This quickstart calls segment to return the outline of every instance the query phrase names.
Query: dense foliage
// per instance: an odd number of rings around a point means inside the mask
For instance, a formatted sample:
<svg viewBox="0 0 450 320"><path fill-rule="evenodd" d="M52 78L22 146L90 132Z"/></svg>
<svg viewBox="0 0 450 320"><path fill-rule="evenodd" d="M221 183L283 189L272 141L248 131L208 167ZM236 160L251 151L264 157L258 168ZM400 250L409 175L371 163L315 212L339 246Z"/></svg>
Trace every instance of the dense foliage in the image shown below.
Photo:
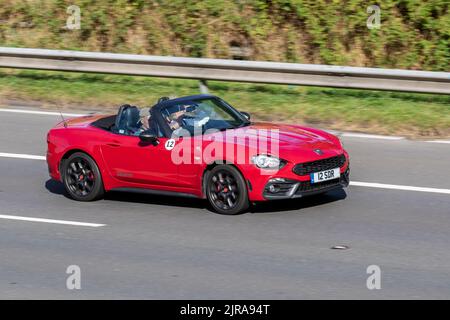
<svg viewBox="0 0 450 320"><path fill-rule="evenodd" d="M450 19L449 0L385 0L380 3L360 0L146 0L1 0L0 5L0 46L36 47L183 56L229 58L243 54L247 59L364 66L389 67L449 71L450 51ZM81 9L81 30L66 30L67 6L77 4ZM367 6L377 3L381 8L381 27L377 29L367 29L366 22L371 14L367 13ZM240 48L240 53L236 53L236 48Z"/></svg>

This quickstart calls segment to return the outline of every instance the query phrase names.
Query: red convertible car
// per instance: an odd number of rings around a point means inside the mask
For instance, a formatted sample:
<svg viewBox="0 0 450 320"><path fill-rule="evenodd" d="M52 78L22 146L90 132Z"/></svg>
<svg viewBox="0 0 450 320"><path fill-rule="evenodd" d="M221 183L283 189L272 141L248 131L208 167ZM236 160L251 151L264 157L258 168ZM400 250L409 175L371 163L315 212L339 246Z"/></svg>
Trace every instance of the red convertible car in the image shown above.
<svg viewBox="0 0 450 320"><path fill-rule="evenodd" d="M49 131L47 138L48 147L47 162L51 178L61 181L70 197L79 201L89 201L100 199L108 190L134 191L158 194L206 198L214 210L223 214L236 214L246 211L252 202L302 197L349 186L349 157L338 137L320 130L296 125L288 125L265 122L252 122L248 113L238 111L220 98L210 95L197 95L173 99L161 98L153 107L140 109L130 105L122 105L116 115L90 115L64 120Z"/></svg>

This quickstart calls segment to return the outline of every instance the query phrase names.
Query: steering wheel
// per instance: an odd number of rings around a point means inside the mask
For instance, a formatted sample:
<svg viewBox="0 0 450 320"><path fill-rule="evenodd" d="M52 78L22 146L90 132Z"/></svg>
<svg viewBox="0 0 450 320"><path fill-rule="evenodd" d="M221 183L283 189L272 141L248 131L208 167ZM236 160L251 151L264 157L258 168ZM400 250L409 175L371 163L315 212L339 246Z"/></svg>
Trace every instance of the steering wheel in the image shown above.
<svg viewBox="0 0 450 320"><path fill-rule="evenodd" d="M196 122L193 123L197 125L196 126L202 127L203 126L211 119L207 116L204 117L204 118Z"/></svg>

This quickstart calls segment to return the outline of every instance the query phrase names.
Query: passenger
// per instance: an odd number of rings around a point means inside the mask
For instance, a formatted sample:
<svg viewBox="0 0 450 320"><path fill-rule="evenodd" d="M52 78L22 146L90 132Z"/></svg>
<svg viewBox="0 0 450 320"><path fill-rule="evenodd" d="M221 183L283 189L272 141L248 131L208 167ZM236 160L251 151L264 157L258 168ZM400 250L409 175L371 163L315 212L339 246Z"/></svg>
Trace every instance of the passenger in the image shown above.
<svg viewBox="0 0 450 320"><path fill-rule="evenodd" d="M140 129L143 131L150 129L150 117L151 117L149 108L144 108L140 110Z"/></svg>
<svg viewBox="0 0 450 320"><path fill-rule="evenodd" d="M140 110L138 126L139 124L139 128L131 135L138 136L142 133L150 129L150 120L151 114L150 116L149 108L144 108L140 109Z"/></svg>

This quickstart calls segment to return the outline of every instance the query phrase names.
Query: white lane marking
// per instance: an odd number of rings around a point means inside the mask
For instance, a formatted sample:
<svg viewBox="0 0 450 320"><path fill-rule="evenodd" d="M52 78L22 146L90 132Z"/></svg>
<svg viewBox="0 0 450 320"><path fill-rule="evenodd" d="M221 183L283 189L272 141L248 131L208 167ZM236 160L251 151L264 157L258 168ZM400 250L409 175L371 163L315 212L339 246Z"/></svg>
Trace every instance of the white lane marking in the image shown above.
<svg viewBox="0 0 450 320"><path fill-rule="evenodd" d="M390 140L404 140L406 137L394 136L390 136L370 134L357 133L347 132L341 132L333 130L324 130L333 134L344 137L357 138L371 139ZM22 113L25 114L47 115L56 116L60 116L60 112L42 111L31 110L21 109L16 109L0 108L0 112ZM62 113L63 116L70 117L76 117L85 116L89 114L67 113ZM424 141L426 142L433 143L450 144L450 141L440 140L434 140L432 141Z"/></svg>
<svg viewBox="0 0 450 320"><path fill-rule="evenodd" d="M420 187L401 185L397 185L378 183L351 181L350 185L356 186L376 188L401 190L410 191L426 192L435 193L450 194L450 189L444 189L424 187ZM23 159L40 160L46 160L45 156L30 155L22 154L0 153L0 157L19 158Z"/></svg>
<svg viewBox="0 0 450 320"><path fill-rule="evenodd" d="M21 221L36 222L55 224L70 225L76 226L93 227L95 228L100 227L107 226L104 224L90 223L73 221L59 220L50 219L36 218L19 216L5 215L0 215L0 219L17 220Z"/></svg>
<svg viewBox="0 0 450 320"><path fill-rule="evenodd" d="M20 113L27 114L45 115L60 116L60 114L59 112L39 111L32 110L14 109L6 109L0 108L0 112ZM72 117L85 116L86 114L66 113L62 113L63 116Z"/></svg>
<svg viewBox="0 0 450 320"><path fill-rule="evenodd" d="M24 154L6 153L0 153L0 157L11 158L23 159L38 160L46 160L46 157L44 156L32 155Z"/></svg>
<svg viewBox="0 0 450 320"><path fill-rule="evenodd" d="M46 160L46 157L44 156L32 155L24 154L6 153L1 153L0 151L0 157L11 158L23 159L38 160Z"/></svg>
<svg viewBox="0 0 450 320"><path fill-rule="evenodd" d="M357 133L343 132L341 135L342 137L359 138L377 139L386 140L402 140L406 139L404 137L394 136L375 135L371 134L363 134Z"/></svg>
<svg viewBox="0 0 450 320"><path fill-rule="evenodd" d="M383 184L381 183L371 183L365 182L351 181L350 184L352 186L357 186L374 188L389 189L400 190L409 191L426 192L433 193L450 194L450 189L428 188L430 187L418 187L402 185Z"/></svg>
<svg viewBox="0 0 450 320"><path fill-rule="evenodd" d="M323 130L334 135L341 137L359 138L370 139L391 140L402 140L406 139L405 137L397 136L389 136L383 135L369 134L359 133L349 132L345 132L333 130Z"/></svg>
<svg viewBox="0 0 450 320"><path fill-rule="evenodd" d="M448 144L450 144L450 140L433 140L431 141L426 141L424 142L433 143Z"/></svg>

